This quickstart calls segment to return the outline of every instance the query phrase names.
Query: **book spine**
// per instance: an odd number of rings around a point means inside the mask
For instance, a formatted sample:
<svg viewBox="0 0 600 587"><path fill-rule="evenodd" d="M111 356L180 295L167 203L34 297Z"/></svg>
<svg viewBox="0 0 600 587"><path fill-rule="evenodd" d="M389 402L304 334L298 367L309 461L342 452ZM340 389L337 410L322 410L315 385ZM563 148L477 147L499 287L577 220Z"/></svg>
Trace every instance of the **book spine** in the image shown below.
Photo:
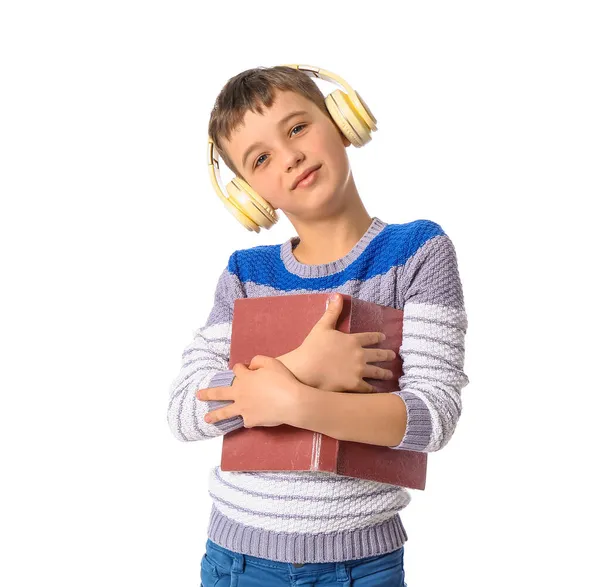
<svg viewBox="0 0 600 587"><path fill-rule="evenodd" d="M311 470L316 471L320 470L321 464L321 456L322 438L322 434L315 432L313 435L313 439L311 459Z"/></svg>

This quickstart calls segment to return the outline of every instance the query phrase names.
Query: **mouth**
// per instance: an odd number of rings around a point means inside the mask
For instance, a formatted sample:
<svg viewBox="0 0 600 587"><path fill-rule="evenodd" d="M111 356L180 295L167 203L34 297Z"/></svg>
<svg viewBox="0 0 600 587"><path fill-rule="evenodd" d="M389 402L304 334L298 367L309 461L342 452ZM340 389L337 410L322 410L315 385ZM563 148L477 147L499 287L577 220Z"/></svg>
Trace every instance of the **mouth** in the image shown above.
<svg viewBox="0 0 600 587"><path fill-rule="evenodd" d="M307 187L313 184L316 179L318 172L322 165L315 165L309 169L307 174L302 176L300 180L295 181L292 190L299 188Z"/></svg>

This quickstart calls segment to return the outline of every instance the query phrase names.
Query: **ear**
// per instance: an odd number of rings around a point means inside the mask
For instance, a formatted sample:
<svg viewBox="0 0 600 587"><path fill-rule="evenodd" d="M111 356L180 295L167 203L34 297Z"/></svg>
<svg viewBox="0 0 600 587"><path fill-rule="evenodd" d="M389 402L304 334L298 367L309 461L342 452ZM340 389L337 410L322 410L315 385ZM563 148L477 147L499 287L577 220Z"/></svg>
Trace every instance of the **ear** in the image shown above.
<svg viewBox="0 0 600 587"><path fill-rule="evenodd" d="M338 129L337 129L342 139L342 141L345 147L349 147L351 144L350 140L346 138L346 137L339 127Z"/></svg>

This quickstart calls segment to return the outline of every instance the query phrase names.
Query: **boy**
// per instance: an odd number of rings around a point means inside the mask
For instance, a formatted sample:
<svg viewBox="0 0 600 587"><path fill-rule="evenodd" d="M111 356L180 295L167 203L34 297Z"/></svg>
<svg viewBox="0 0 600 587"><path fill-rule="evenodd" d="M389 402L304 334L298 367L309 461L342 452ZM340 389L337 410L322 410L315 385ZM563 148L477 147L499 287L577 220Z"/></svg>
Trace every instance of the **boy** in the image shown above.
<svg viewBox="0 0 600 587"><path fill-rule="evenodd" d="M209 134L224 162L275 208L286 214L298 234L281 245L261 246L233 252L217 283L214 305L205 324L184 351L181 371L172 386L167 419L175 436L183 441L208 439L239 428L287 424L327 434L335 438L410 450L435 451L443 447L452 435L461 411L461 389L469 383L463 369L467 320L454 246L438 224L425 220L390 225L368 214L358 194L346 152L350 142L331 119L319 88L306 74L285 66L248 70L229 80L218 97L209 124ZM408 492L401 487L318 472L245 473L221 471L219 466L212 468L209 493L214 500L201 570L203 587L215 586L219 579L231 576L231 584L268 585L327 584L359 587L404 585L403 551L407 536L398 513L411 501ZM396 392L374 395L363 377L386 379L392 373L369 364L393 359L393 352L365 348L379 341L379 333L344 334L334 329L342 304L334 299L299 349L278 358L256 356L248 367L238 364L228 370L233 303L236 298L315 292L339 292L404 310L403 343L399 350L404 370Z"/></svg>

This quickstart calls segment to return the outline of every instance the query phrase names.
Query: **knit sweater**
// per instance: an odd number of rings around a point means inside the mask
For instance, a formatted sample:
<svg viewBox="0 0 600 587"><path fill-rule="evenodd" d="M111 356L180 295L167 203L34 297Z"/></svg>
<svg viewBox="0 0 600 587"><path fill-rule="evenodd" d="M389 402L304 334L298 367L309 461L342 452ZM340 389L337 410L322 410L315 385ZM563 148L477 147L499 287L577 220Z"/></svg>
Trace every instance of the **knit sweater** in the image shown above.
<svg viewBox="0 0 600 587"><path fill-rule="evenodd" d="M394 393L406 404L407 424L403 440L389 450L437 451L451 438L461 412L461 390L470 382L464 371L464 344L467 322L454 245L439 225L426 219L402 224L387 224L375 216L367 231L348 254L335 261L319 265L300 264L292 252L299 242L297 235L280 245L259 246L234 252L218 280L212 308L206 321L183 352L181 369L170 390L168 421L174 436L183 441L211 439L244 426L241 415L212 424L204 422L205 413L232 402L196 400L195 393L202 388L231 385L233 374L228 368L234 302L235 298L335 292L403 310L403 341L398 351L403 363L403 374ZM207 536L219 545L239 553L290 563L335 562L387 553L401 547L408 538L398 513L411 501L409 493L404 487L321 472L224 472L216 465L210 472L209 493L213 501Z"/></svg>

